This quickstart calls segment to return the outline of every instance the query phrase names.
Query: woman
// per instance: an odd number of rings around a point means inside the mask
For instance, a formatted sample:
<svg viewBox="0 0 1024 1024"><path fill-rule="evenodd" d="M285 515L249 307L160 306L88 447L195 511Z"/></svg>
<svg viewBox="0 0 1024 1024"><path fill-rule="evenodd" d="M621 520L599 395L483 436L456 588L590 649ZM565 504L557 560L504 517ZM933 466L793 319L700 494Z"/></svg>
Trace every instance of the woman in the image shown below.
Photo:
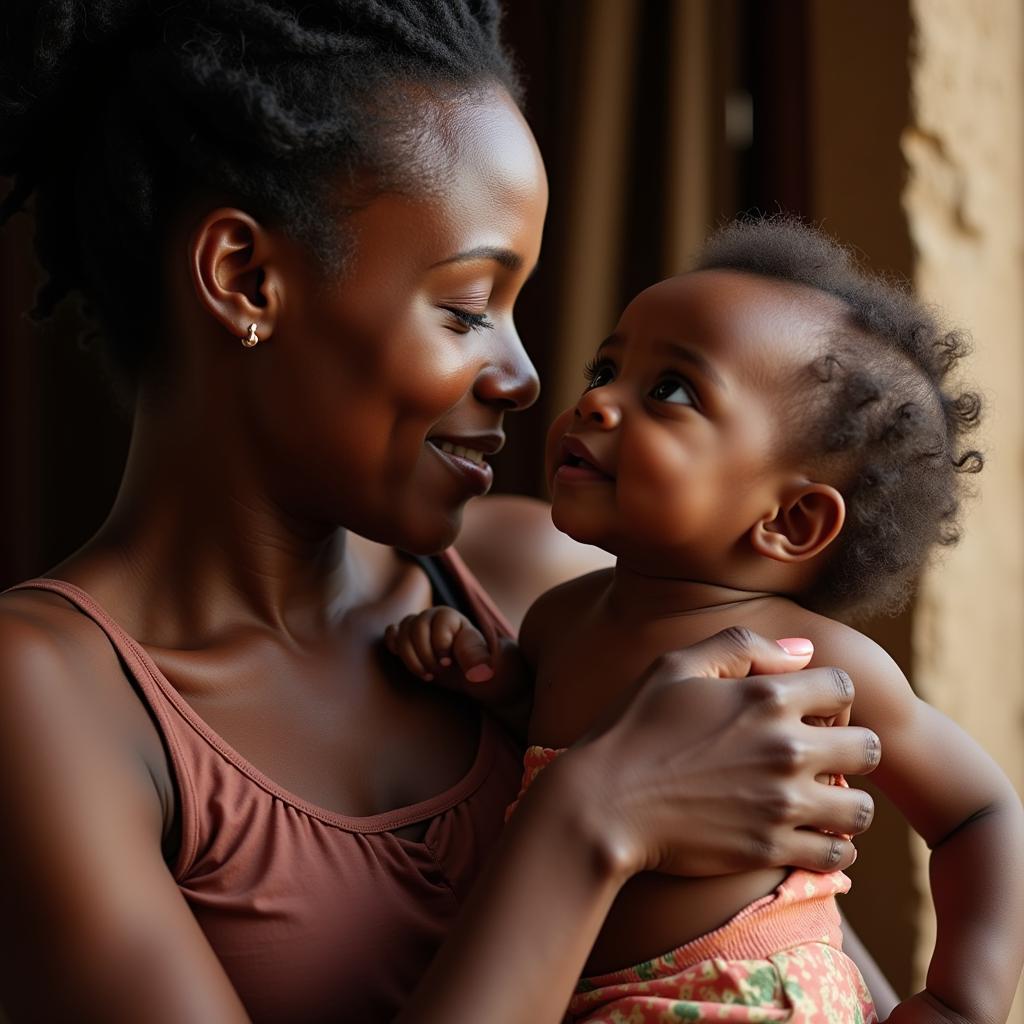
<svg viewBox="0 0 1024 1024"><path fill-rule="evenodd" d="M654 665L623 714L571 752L532 791L466 899L518 782L518 753L501 731L460 698L410 682L379 649L385 626L442 599L462 605L497 638L508 624L454 554L425 558L455 541L467 502L487 489L505 415L534 401L538 382L511 322L515 298L537 260L547 195L542 161L518 108L490 2L280 4L263 0L25 4L5 65L33 54L9 88L1 170L17 175L7 214L35 192L38 250L49 277L38 312L77 288L103 324L114 363L134 390L134 432L123 484L105 527L45 580L0 596L0 784L9 837L0 847L7 929L20 938L3 963L2 1004L15 1020L190 1021L388 1020L399 1010L415 1021L557 1021L616 889L640 869L714 874L749 865L848 866L855 853L836 833L857 833L872 816L868 798L817 784L820 772L864 773L878 760L877 741L862 729L812 730L800 716L841 713L853 692L842 672L785 674L805 663L759 637L728 634ZM586 555L558 545L539 505L504 501L469 508L465 550L499 607L518 608L550 583L586 568ZM704 694L700 727L672 712L684 687Z"/></svg>

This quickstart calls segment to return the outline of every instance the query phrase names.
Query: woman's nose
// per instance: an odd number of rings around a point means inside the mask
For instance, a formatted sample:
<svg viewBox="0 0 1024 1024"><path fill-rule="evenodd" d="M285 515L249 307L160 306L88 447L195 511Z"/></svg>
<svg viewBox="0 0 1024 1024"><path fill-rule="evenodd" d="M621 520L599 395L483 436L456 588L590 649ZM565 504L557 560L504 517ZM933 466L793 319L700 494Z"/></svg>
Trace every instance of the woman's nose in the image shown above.
<svg viewBox="0 0 1024 1024"><path fill-rule="evenodd" d="M499 350L494 353L494 357L478 376L474 390L477 397L483 402L502 405L506 411L517 411L527 408L535 402L540 392L540 385L537 371L525 350L517 333L513 330L503 338Z"/></svg>
<svg viewBox="0 0 1024 1024"><path fill-rule="evenodd" d="M621 407L615 398L613 390L607 386L592 388L584 392L575 406L574 418L602 429L615 429L621 421Z"/></svg>

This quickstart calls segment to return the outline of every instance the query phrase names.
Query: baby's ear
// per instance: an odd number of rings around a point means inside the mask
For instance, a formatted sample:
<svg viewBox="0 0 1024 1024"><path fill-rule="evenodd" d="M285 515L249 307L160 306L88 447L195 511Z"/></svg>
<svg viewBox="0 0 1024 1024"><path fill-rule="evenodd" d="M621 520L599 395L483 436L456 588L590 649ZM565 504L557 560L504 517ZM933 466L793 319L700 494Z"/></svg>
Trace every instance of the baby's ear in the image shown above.
<svg viewBox="0 0 1024 1024"><path fill-rule="evenodd" d="M773 519L766 518L753 526L750 533L751 543L757 553L782 562L798 562L814 558L828 547L841 531L845 518L845 502L839 491L830 485L819 483L809 483L792 490L778 509Z"/></svg>

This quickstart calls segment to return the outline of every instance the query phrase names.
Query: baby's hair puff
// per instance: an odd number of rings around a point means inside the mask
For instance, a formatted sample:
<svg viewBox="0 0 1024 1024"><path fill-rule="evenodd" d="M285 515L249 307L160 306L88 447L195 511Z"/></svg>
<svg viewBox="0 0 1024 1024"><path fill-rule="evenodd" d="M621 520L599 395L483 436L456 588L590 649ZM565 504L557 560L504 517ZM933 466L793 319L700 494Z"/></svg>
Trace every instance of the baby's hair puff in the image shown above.
<svg viewBox="0 0 1024 1024"><path fill-rule="evenodd" d="M848 250L828 236L791 216L734 221L713 236L698 255L695 269L745 272L808 287L840 299L848 313L841 324L824 323L822 354L807 367L808 405L802 420L788 433L806 446L798 452L822 478L841 489L846 505L846 522L818 581L798 599L812 609L848 618L899 611L907 601L919 574L935 547L953 545L960 539L960 510L965 491L963 476L983 469L983 454L965 442L980 421L982 402L977 392L960 390L953 383L953 369L970 350L970 339L964 332L946 327L937 312L917 301L906 287L866 272Z"/></svg>

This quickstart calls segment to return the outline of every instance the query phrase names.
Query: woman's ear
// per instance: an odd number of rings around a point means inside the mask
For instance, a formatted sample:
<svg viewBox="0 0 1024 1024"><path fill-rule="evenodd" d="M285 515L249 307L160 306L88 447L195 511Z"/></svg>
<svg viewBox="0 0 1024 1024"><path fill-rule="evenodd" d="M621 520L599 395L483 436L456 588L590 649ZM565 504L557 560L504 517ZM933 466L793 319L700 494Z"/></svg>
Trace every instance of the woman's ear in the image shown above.
<svg viewBox="0 0 1024 1024"><path fill-rule="evenodd" d="M750 533L751 543L757 553L781 562L797 562L809 560L824 551L840 533L845 519L845 502L840 492L830 485L818 483L803 484L790 494L772 519L764 519L753 526Z"/></svg>
<svg viewBox="0 0 1024 1024"><path fill-rule="evenodd" d="M235 208L217 208L205 217L190 238L190 268L193 285L200 302L231 336L239 339L247 335L250 324L255 324L259 340L266 340L272 334L279 309L279 281L267 265L274 242L265 228L249 214Z"/></svg>

